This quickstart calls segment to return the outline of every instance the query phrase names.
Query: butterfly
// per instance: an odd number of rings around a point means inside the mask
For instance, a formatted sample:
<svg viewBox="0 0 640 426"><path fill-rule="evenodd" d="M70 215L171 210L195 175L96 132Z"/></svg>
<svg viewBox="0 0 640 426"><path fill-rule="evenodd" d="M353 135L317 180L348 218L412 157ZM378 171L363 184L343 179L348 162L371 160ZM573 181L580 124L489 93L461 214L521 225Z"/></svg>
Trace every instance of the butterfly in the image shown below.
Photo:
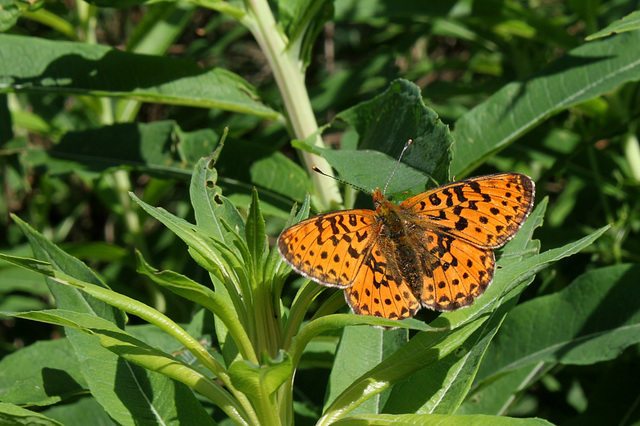
<svg viewBox="0 0 640 426"><path fill-rule="evenodd" d="M300 222L286 229L278 239L278 250L296 272L323 285L344 289L346 300L354 313L398 320L411 317L423 306L440 312L455 310L469 305L486 290L494 277L495 261L492 249L501 247L516 234L533 208L535 189L534 181L526 175L515 173L502 173L472 178L447 184L409 198L399 205L392 204L378 188L372 193L375 210L355 209L323 214Z"/></svg>

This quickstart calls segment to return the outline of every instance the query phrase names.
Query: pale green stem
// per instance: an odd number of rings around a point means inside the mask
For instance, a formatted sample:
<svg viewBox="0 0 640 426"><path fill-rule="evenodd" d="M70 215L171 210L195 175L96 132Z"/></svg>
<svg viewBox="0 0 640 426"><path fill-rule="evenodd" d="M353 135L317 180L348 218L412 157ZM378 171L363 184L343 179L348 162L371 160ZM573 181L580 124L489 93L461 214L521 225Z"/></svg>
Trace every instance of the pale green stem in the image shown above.
<svg viewBox="0 0 640 426"><path fill-rule="evenodd" d="M298 331L306 313L311 303L325 288L310 281L308 281L297 293L290 310L283 334L282 348L287 351L294 336Z"/></svg>
<svg viewBox="0 0 640 426"><path fill-rule="evenodd" d="M289 121L296 138L303 140L313 137L313 144L319 147L326 148L318 132L318 126L310 102L309 96L305 85L301 62L292 48L288 50L286 39L278 27L270 8L267 0L246 0L245 4L249 13L240 20L252 33L267 58L281 93ZM342 205L342 199L336 182L312 171L313 165L328 173L332 173L330 165L322 157L303 151L301 156L317 192L316 202L320 208L325 209Z"/></svg>
<svg viewBox="0 0 640 426"><path fill-rule="evenodd" d="M633 176L636 181L640 182L640 144L637 137L635 133L635 128L633 130L627 133L623 138L623 143L625 156L629 165L631 172Z"/></svg>

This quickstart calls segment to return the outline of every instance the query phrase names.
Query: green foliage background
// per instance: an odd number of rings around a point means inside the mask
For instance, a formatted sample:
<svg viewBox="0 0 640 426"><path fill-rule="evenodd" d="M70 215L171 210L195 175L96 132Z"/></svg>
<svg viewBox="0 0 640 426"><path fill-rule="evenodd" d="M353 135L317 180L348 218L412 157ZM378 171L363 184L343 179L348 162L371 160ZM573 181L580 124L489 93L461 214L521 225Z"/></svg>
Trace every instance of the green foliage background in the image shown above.
<svg viewBox="0 0 640 426"><path fill-rule="evenodd" d="M0 1L0 250L8 262L0 262L1 323L0 420L33 424L87 424L89 414L96 424L232 422L224 408L210 401L236 403L214 384L206 387L212 374L250 396L258 418L307 424L462 423L634 424L640 420L638 373L640 330L640 147L637 122L640 109L640 18L637 0L554 1L470 0L435 2L370 0L186 1ZM440 316L426 311L400 329L384 331L365 324L377 322L334 313L347 313L341 294L287 276L272 247L296 203L303 203L302 214L356 206L370 208L370 197L311 172L312 165L369 190L385 184L408 138L415 139L387 191L396 201L452 179L504 171L525 173L535 179L537 207L518 237L497 254L501 268L494 284L473 307ZM273 287L256 286L240 296L229 290L215 262L198 251L205 233L231 246L223 265ZM109 364L123 384L140 380L142 392L120 393L95 360ZM259 315L282 314L273 325L239 309L251 293ZM183 326L194 341L165 325L157 312ZM240 318L238 323L211 316L226 306ZM270 401L283 411L272 413L254 401ZM233 264L233 249L249 263ZM246 331L247 342L229 339ZM203 299L213 303L210 311L201 309ZM69 308L84 305L92 314ZM239 354L251 363L234 363Z"/></svg>

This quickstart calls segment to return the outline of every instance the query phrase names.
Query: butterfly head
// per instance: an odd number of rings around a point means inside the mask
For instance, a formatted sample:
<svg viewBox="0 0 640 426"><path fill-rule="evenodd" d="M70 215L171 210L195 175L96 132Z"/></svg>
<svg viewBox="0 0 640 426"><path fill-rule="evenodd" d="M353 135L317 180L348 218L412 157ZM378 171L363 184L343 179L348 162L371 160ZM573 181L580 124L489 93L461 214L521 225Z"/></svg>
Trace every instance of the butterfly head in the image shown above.
<svg viewBox="0 0 640 426"><path fill-rule="evenodd" d="M376 190L372 191L373 202L375 211L376 210L378 210L379 206L383 204L388 201L380 189L381 188L376 188Z"/></svg>

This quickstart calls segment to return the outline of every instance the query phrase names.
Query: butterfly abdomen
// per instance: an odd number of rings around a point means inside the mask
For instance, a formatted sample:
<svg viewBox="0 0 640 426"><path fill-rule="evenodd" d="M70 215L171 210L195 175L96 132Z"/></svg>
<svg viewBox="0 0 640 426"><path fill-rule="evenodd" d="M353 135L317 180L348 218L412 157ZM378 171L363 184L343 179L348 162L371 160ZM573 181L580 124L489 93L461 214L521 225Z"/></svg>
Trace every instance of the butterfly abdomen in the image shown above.
<svg viewBox="0 0 640 426"><path fill-rule="evenodd" d="M419 258L411 239L413 231L411 223L406 220L407 213L402 208L395 205L385 199L377 203L376 210L382 222L382 231L390 242L394 245L394 252L396 256L396 262L402 276L403 280L411 289L415 294L419 295L422 282L422 269Z"/></svg>

